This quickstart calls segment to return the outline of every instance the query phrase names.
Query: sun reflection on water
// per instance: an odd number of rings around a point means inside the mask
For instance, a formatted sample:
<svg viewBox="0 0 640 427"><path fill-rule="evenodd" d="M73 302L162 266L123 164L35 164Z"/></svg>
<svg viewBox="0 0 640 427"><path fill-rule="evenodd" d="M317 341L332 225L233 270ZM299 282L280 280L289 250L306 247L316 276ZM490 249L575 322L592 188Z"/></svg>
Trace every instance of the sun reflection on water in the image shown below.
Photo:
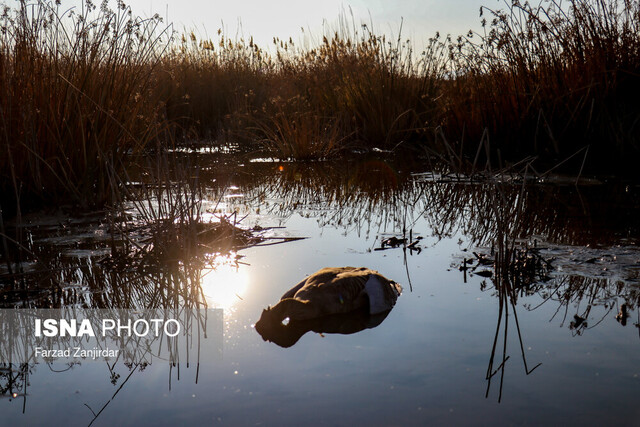
<svg viewBox="0 0 640 427"><path fill-rule="evenodd" d="M228 255L217 257L213 265L203 270L201 284L203 293L206 299L208 306L212 308L221 308L226 311L232 311L238 302L242 301L249 287L249 276L247 270L239 267L235 252Z"/></svg>

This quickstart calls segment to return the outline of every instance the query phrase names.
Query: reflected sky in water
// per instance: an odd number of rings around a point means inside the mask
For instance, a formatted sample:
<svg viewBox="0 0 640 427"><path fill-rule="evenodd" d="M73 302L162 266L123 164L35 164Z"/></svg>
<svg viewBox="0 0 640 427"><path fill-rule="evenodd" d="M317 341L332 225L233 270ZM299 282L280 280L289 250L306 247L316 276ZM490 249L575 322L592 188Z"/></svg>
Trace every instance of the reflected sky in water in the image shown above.
<svg viewBox="0 0 640 427"><path fill-rule="evenodd" d="M327 424L332 425L471 425L484 424L507 425L636 423L639 416L635 396L640 385L640 340L636 307L625 327L615 320L616 309L610 301L624 302L622 295L612 295L609 302L569 293L569 302L540 290L527 295L523 291L508 309L506 339L504 317L499 325L499 294L489 279L470 273L465 281L458 262L469 254L471 231L460 223L448 236L434 228L434 219L420 210L409 215L413 233L423 236L421 253L404 252L402 248L376 251L382 236L402 232L402 218L387 219L410 208L371 209L377 196L365 197L360 218L343 218L339 225L331 203L321 212L298 194L301 205L285 212L281 205L287 198L272 199L264 189L259 191L271 207L261 204L261 214L256 216L256 205L246 208L254 214L247 221L262 219L265 226L283 224L287 228L278 232L309 238L274 246L256 247L242 251L242 264L235 265L235 256L221 261L214 271L202 271L202 291L211 305L225 309L225 334L222 360L207 360L173 367L158 363L132 373L126 366L116 365L117 384L111 384L112 374L104 363L87 363L57 374L41 363L31 370L25 411L22 415L23 398L0 400L6 425L60 424L87 425L104 406L94 425L182 425L186 424L273 425ZM350 335L307 333L290 349L263 340L253 327L264 308L277 302L282 294L304 277L325 266L367 266L402 284L404 291L393 310L379 326ZM499 342L494 371L502 359L502 343L507 343L500 404L500 374L492 378L489 390L486 376L497 328ZM583 315L588 308L588 326L579 332L569 327L575 313ZM521 350L513 309L516 313L523 345ZM529 368L542 364L527 376L522 352ZM247 204L256 195L244 188ZM318 191L314 197L321 199L325 193ZM342 203L343 211L355 207Z"/></svg>
<svg viewBox="0 0 640 427"><path fill-rule="evenodd" d="M236 253L229 254L231 255L220 256L216 258L215 262L203 269L201 273L201 287L207 303L210 308L221 308L225 310L228 315L235 310L235 306L240 303L251 290L251 285L252 281L247 268L241 267L236 261Z"/></svg>

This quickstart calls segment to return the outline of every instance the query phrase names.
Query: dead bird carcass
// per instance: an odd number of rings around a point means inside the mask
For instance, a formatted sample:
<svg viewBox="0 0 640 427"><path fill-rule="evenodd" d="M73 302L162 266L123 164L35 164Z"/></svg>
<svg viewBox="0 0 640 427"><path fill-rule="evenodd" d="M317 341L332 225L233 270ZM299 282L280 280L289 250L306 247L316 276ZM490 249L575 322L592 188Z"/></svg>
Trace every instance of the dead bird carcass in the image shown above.
<svg viewBox="0 0 640 427"><path fill-rule="evenodd" d="M256 329L264 339L288 347L297 341L301 335L310 330L318 332L340 333L347 334L377 326L386 316L393 307L403 288L397 283L384 277L376 271L363 267L337 267L335 268L324 268L309 276L285 293L274 307L263 310L260 320L255 325Z"/></svg>

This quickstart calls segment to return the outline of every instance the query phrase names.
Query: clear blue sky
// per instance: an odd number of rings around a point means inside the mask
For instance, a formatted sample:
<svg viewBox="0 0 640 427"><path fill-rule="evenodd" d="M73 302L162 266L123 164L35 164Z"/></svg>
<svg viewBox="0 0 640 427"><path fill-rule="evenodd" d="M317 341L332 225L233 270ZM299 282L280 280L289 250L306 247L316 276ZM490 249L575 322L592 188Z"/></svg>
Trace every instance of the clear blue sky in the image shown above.
<svg viewBox="0 0 640 427"><path fill-rule="evenodd" d="M176 25L176 29L195 29L200 36L207 34L213 37L222 25L229 36L234 37L241 31L246 38L251 35L262 46L268 45L274 36L284 39L292 37L294 41L301 41L301 27L316 37L322 35L323 24L334 28L342 9L349 13L350 7L358 23L372 21L376 32L396 35L403 18L403 38L412 38L417 45L426 42L436 31L456 35L465 33L470 29L480 30L479 10L481 5L497 8L504 7L502 0L413 0L395 1L373 0L327 0L323 1L293 0L273 0L267 1L245 0L125 0L138 15L145 16L155 13L166 16Z"/></svg>

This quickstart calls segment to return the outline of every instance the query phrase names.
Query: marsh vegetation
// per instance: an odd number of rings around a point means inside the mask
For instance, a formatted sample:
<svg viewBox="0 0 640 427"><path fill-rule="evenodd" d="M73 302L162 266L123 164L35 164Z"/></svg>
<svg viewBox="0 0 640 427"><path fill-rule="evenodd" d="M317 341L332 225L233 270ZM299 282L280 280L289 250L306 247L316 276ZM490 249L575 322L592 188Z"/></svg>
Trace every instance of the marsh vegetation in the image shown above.
<svg viewBox="0 0 640 427"><path fill-rule="evenodd" d="M260 395L255 422L294 423L297 414L263 417L271 404L308 409L310 401L354 408L352 384L366 389L371 402L389 402L356 421L431 420L442 396L471 413L494 410L453 389L458 384L476 393L475 384L459 367L487 378L487 396L499 375L498 401L515 389L514 381L531 381L538 401L550 407L548 392L572 368L569 396L576 386L617 408L621 420L628 420L629 392L637 383L633 354L640 325L638 187L634 181L639 152L640 4L618 0L544 1L537 6L518 2L505 3L503 10L482 9L483 33L454 37L435 35L424 48L400 37L390 39L344 18L339 29L302 48L292 40L276 40L268 49L221 32L211 40L175 32L157 17L139 19L120 1L113 10L86 2L80 10L66 10L56 3L40 0L2 9L0 27L0 307L74 309L225 308L226 361L210 369L220 376L202 382L209 400L184 417L208 414L239 400L239 385ZM358 316L292 326L291 353L279 353L262 343L252 326L261 310L301 277L320 268L348 264L374 268L402 283L406 294L382 324L368 324ZM1 393L26 397L26 383L38 366L0 366ZM138 367L107 368L108 383L120 387L101 409L131 403L115 397ZM605 366L618 383L584 387L593 378L574 366L574 358L584 371ZM609 415L593 404L589 413L575 412L576 420L608 420ZM295 386L282 400L274 385L285 374ZM525 375L540 375L542 385L518 375L511 366L521 355ZM95 411L86 403L93 416L115 421L123 411ZM145 396L164 388L140 374ZM225 415L243 424L248 412L228 410ZM401 399L388 399L398 377ZM309 376L327 387L308 390ZM319 397L290 404L292 395ZM358 332L339 339L330 332ZM599 348L605 334L609 348ZM531 405L527 394L520 406Z"/></svg>
<svg viewBox="0 0 640 427"><path fill-rule="evenodd" d="M567 159L570 171L611 171L632 176L639 151L637 134L640 56L640 7L636 2L616 0L546 1L537 6L518 2L506 3L503 10L481 9L484 32L456 37L435 35L426 46L415 46L400 35L392 40L344 17L335 33L322 35L313 46L302 47L290 40L276 40L267 50L250 40L234 39L219 31L217 38L203 39L191 34L176 34L158 18L139 19L121 2L113 10L87 2L78 10L66 10L55 2L41 0L3 8L0 18L0 85L1 199L3 210L15 214L21 206L42 206L63 200L90 206L110 201L122 183L121 174L128 155L197 142L208 147L230 144L248 153L259 149L279 158L319 159L357 149L405 149L442 160L455 169L484 168L488 161L495 169L528 158L541 172Z"/></svg>

